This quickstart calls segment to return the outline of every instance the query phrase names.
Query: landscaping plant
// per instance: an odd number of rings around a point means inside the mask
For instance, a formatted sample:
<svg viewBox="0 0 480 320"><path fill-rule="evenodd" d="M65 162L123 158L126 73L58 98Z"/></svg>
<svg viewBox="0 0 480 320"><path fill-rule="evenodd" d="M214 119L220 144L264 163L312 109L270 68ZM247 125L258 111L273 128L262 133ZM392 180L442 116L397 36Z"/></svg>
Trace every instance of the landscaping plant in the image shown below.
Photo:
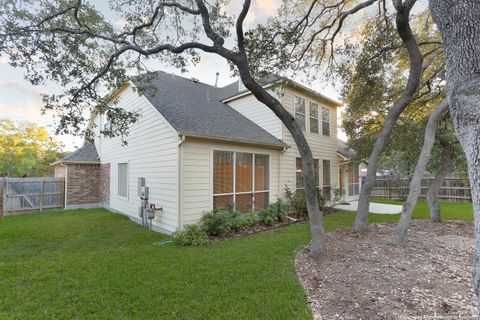
<svg viewBox="0 0 480 320"><path fill-rule="evenodd" d="M183 246L199 246L208 244L207 234L196 224L192 224L188 225L185 225L183 230L178 230L172 234L172 240L175 244Z"/></svg>

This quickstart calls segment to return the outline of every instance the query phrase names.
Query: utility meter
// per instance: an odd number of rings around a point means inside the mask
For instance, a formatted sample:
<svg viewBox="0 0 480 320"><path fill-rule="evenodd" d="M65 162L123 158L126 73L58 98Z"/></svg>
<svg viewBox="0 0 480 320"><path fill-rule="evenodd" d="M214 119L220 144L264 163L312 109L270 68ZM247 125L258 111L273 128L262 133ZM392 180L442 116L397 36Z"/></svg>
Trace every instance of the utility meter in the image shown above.
<svg viewBox="0 0 480 320"><path fill-rule="evenodd" d="M148 200L149 194L149 187L143 186L141 188L140 194L140 198L143 200Z"/></svg>

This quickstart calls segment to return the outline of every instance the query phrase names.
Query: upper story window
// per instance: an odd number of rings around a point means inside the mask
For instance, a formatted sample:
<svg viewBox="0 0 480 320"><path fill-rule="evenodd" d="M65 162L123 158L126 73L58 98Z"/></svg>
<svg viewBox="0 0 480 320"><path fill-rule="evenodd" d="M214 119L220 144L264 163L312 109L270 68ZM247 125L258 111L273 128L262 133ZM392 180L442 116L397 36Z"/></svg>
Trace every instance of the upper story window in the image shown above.
<svg viewBox="0 0 480 320"><path fill-rule="evenodd" d="M297 96L294 96L295 120L296 119L304 131L306 128L306 114L305 99L301 98Z"/></svg>
<svg viewBox="0 0 480 320"><path fill-rule="evenodd" d="M330 136L330 111L328 108L324 107L322 107L322 134L326 136Z"/></svg>
<svg viewBox="0 0 480 320"><path fill-rule="evenodd" d="M316 103L310 102L309 104L309 108L310 116L309 114L310 120L310 132L315 133L319 133L319 125L318 108L318 104Z"/></svg>

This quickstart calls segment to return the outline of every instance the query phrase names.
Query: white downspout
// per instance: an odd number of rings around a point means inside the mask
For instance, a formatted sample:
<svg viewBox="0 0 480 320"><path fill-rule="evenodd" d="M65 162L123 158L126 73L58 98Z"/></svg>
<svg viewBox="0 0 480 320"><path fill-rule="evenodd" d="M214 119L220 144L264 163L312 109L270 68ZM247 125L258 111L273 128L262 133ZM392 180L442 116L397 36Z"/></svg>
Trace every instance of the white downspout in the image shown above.
<svg viewBox="0 0 480 320"><path fill-rule="evenodd" d="M65 168L65 175L64 180L65 178L64 187L65 191L64 200L64 209L68 208L67 207L67 202L68 196L67 198L68 188L68 166L62 163L62 167L63 165Z"/></svg>
<svg viewBox="0 0 480 320"><path fill-rule="evenodd" d="M182 185L181 183L181 179L182 175L181 174L183 169L182 166L182 153L183 155L182 149L182 145L185 141L185 135L181 135L180 137L180 141L178 144L178 162L177 164L178 168L177 173L178 171L178 180L177 185L178 191L177 196L178 202L177 207L178 205L178 229L180 229L182 225L182 213L181 208L182 200L181 195L182 197L181 190Z"/></svg>

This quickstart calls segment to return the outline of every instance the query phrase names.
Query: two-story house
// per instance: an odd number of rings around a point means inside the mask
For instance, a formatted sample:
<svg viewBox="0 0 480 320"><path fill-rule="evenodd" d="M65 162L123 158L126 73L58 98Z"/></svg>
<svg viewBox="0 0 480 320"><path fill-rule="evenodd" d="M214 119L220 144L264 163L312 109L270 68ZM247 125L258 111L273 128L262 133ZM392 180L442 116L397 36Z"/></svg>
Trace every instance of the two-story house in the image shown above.
<svg viewBox="0 0 480 320"><path fill-rule="evenodd" d="M238 82L220 88L164 72L156 72L150 84L156 89L140 96L135 89L137 79L133 79L119 88L111 98L117 100L117 107L139 112L140 116L137 122L131 125L127 145L123 145L120 138L109 138L100 134L100 129L110 125L102 114L92 117L96 132L94 141L56 163L56 176L66 176L66 208L102 206L129 216L133 220L138 220L139 197L138 192L140 181L150 188L150 202L164 209L152 222L157 231L172 232L184 225L197 222L204 212L220 206L233 205L237 211L248 212L259 210L284 195L286 186L294 191L303 188L302 166L299 153L290 133L277 117ZM294 115L302 127L314 155L317 186L328 194L333 188L341 188L345 196L352 197L359 193L358 164L350 161L353 152L337 140L337 110L339 103L291 80L279 77L270 77L263 85L282 102L283 106Z"/></svg>

